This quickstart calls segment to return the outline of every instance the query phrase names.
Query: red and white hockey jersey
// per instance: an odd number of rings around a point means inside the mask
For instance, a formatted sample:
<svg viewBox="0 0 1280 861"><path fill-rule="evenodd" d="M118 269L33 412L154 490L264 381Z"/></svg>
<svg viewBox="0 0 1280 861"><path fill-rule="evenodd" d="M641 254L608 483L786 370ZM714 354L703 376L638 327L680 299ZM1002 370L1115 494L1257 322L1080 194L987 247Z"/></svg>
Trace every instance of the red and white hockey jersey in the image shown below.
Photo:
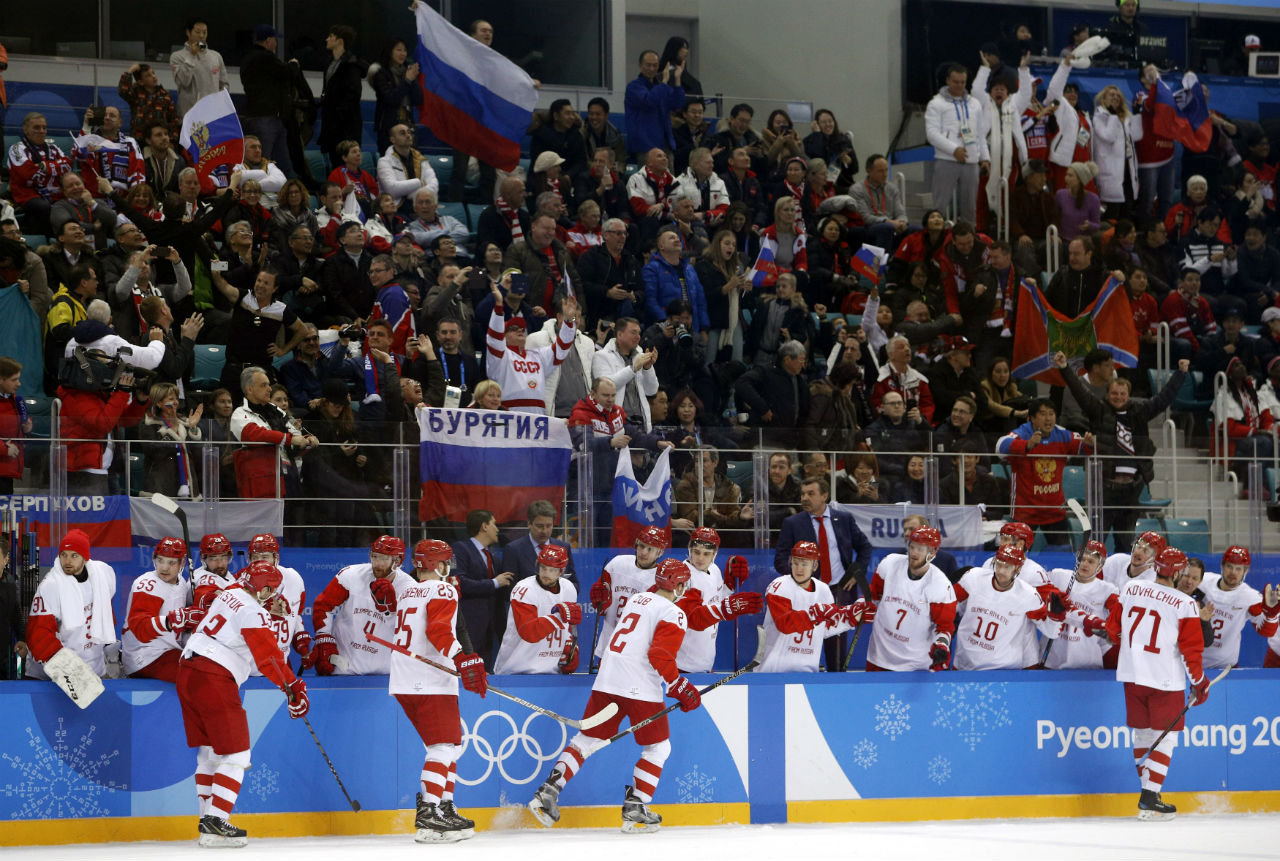
<svg viewBox="0 0 1280 861"><path fill-rule="evenodd" d="M306 603L305 584L300 574L294 569L278 564L277 568L281 573L283 579L278 593L288 602L289 612L285 617L269 615L271 627L276 633L280 652L287 662L290 644L297 633L304 630L301 615ZM249 674L256 676L263 675L255 665Z"/></svg>
<svg viewBox="0 0 1280 861"><path fill-rule="evenodd" d="M686 612L689 626L677 658L678 666L682 672L710 672L713 667L716 651L717 623L723 620L719 604L733 592L725 585L721 571L714 562L707 571L698 570L691 562L685 561L692 575L685 595L678 603Z"/></svg>
<svg viewBox="0 0 1280 861"><path fill-rule="evenodd" d="M503 306L495 305L486 334L486 370L488 377L499 384L502 394L503 409L546 414L545 387L546 378L566 357L574 342L576 332L574 326L562 325L554 343L544 347L521 349L506 346L505 338L506 323Z"/></svg>
<svg viewBox="0 0 1280 861"><path fill-rule="evenodd" d="M1118 587L1131 580L1155 582L1155 572L1154 565L1149 563L1146 569L1136 575L1131 575L1129 568L1132 560L1131 553L1117 553L1107 556L1099 576Z"/></svg>
<svg viewBox="0 0 1280 861"><path fill-rule="evenodd" d="M1018 581L1027 583L1037 590L1043 599L1048 600L1048 593L1055 590L1047 569L1026 557L1018 575ZM1041 646L1037 638L1035 626L1028 626L1023 629L1024 667L1038 663ZM989 573L994 573L994 555L985 560L981 567Z"/></svg>
<svg viewBox="0 0 1280 861"><path fill-rule="evenodd" d="M412 584L397 595L397 621L394 643L446 667L453 667L453 657L463 649L456 636L456 624L459 601L458 589L444 581L429 580ZM398 652L391 652L389 694L430 695L458 695L458 677Z"/></svg>
<svg viewBox="0 0 1280 861"><path fill-rule="evenodd" d="M1268 638L1276 634L1280 626L1280 607L1268 617L1261 593L1244 582L1232 590L1223 590L1220 574L1206 572L1200 587L1207 600L1215 608L1211 622L1214 632L1214 642L1203 649L1203 660L1205 668L1223 668L1234 666L1238 660L1242 633L1246 621L1252 622L1259 634Z"/></svg>
<svg viewBox="0 0 1280 861"><path fill-rule="evenodd" d="M106 674L105 646L115 642L113 613L110 602L116 591L116 574L110 566L100 561L88 560L85 564L88 576L82 584L63 572L59 559L55 559L52 567L40 581L30 609L25 637L33 659L27 662L26 673L29 678L48 679L42 665L65 646L79 655L98 676ZM99 636L93 635L96 626Z"/></svg>
<svg viewBox="0 0 1280 861"><path fill-rule="evenodd" d="M125 193L132 187L146 181L146 165L139 146L134 138L121 133L117 142L101 138L90 145L76 147L74 153L82 180L94 196L99 196L97 181L98 177L106 178L116 190Z"/></svg>
<svg viewBox="0 0 1280 861"><path fill-rule="evenodd" d="M235 584L235 575L230 569L222 574L215 573L202 566L193 571L191 582L194 593L194 605L208 607L217 593L229 588Z"/></svg>
<svg viewBox="0 0 1280 861"><path fill-rule="evenodd" d="M880 562L870 584L872 598L878 605L867 656L869 662L883 669L901 671L927 670L931 667L929 648L939 635L951 636L955 633L956 594L951 584L941 570L931 564L920 578L912 579L909 574L909 563L907 554L891 554Z"/></svg>
<svg viewBox="0 0 1280 861"><path fill-rule="evenodd" d="M1014 579L1010 588L1001 592L995 585L993 574L980 568L968 571L954 587L962 616L957 623L954 647L954 667L958 670L984 670L1025 668L1037 663L1033 656L1029 664L1026 659L1026 645L1029 633L1033 643L1036 628L1047 636L1057 636L1059 624L1049 619L1047 606L1035 588L1019 576Z"/></svg>
<svg viewBox="0 0 1280 861"><path fill-rule="evenodd" d="M46 139L41 152L34 152L24 138L9 146L8 157L10 190L15 207L21 207L34 198L41 197L51 202L63 198L59 181L60 176L72 169L71 161L51 139Z"/></svg>
<svg viewBox="0 0 1280 861"><path fill-rule="evenodd" d="M389 672L391 652L385 647L366 638L366 631L387 641L395 634L396 612L384 613L378 610L371 591L374 574L370 562L344 567L315 599L312 612L312 622L317 634L327 633L335 638L339 656L344 659L334 663L336 675L385 674ZM392 572L391 580L397 594L416 583L411 576L397 568Z"/></svg>
<svg viewBox="0 0 1280 861"><path fill-rule="evenodd" d="M1067 569L1054 569L1048 574L1054 585L1065 593L1070 586L1069 599L1077 611L1070 611L1055 644L1049 652L1045 667L1052 669L1101 669L1104 665L1104 657L1113 645L1095 636L1086 636L1083 630L1083 616L1090 615L1105 619L1110 612L1109 603L1117 595L1118 586L1097 576L1087 582L1074 581L1074 572Z"/></svg>
<svg viewBox="0 0 1280 861"><path fill-rule="evenodd" d="M1184 691L1187 674L1194 680L1202 677L1203 636L1196 601L1173 587L1154 582L1132 580L1122 585L1107 621L1108 633L1120 643L1116 680L1165 691Z"/></svg>
<svg viewBox="0 0 1280 861"><path fill-rule="evenodd" d="M626 603L623 614L607 642L597 677L592 690L647 702L661 702L665 695L664 683L674 682L679 675L676 658L687 628L686 614L671 601L655 593L645 592L631 596Z"/></svg>
<svg viewBox="0 0 1280 861"><path fill-rule="evenodd" d="M560 615L550 612L559 603L577 603L577 589L568 579L559 579L555 584L556 592L542 585L535 576L525 578L514 585L508 609L506 628L493 670L498 674L547 674L559 672L558 664L568 640L573 634Z"/></svg>
<svg viewBox="0 0 1280 861"><path fill-rule="evenodd" d="M238 686L242 685L251 673L267 677L280 688L292 681L293 675L282 658L277 644L275 619L243 589L238 586L220 592L210 606L207 614L185 646L182 656L201 655L225 668L234 678Z"/></svg>
<svg viewBox="0 0 1280 861"><path fill-rule="evenodd" d="M765 590L766 612L764 621L765 645L760 672L818 672L823 640L849 630L847 622L823 623L815 628L808 611L814 605L835 603L829 585L816 578L810 579L802 588L791 575L784 575L775 579Z"/></svg>
<svg viewBox="0 0 1280 861"><path fill-rule="evenodd" d="M175 583L167 583L153 570L138 577L132 585L126 608L126 620L121 640L124 673L130 675L149 665L167 651L181 649L186 637L165 628L164 619L169 612L189 606L191 594L189 580L181 575Z"/></svg>
<svg viewBox="0 0 1280 861"><path fill-rule="evenodd" d="M610 636L628 598L634 594L645 592L655 584L657 562L652 568L643 569L638 566L634 554L614 556L604 567L604 572L608 574L611 584L611 604L605 612L595 653L596 657L602 657Z"/></svg>

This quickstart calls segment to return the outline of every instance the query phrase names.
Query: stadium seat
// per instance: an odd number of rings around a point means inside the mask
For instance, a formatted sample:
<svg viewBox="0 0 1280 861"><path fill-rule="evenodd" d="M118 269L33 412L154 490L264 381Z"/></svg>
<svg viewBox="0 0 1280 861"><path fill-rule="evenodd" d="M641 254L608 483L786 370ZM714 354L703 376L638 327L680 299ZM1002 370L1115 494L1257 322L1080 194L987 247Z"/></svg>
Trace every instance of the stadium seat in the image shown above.
<svg viewBox="0 0 1280 861"><path fill-rule="evenodd" d="M40 246L50 244L47 237L40 235L24 234L23 238L29 248L35 252Z"/></svg>
<svg viewBox="0 0 1280 861"><path fill-rule="evenodd" d="M440 202L437 210L440 214L452 216L462 222L470 231L474 232L474 227L468 207L464 204L460 202Z"/></svg>
<svg viewBox="0 0 1280 861"><path fill-rule="evenodd" d="M1136 522L1134 530L1135 537L1147 531L1152 531L1164 533L1165 529L1165 525L1163 519L1150 517L1140 517ZM1128 552L1128 548L1119 548L1123 552Z"/></svg>
<svg viewBox="0 0 1280 861"><path fill-rule="evenodd" d="M1066 499L1076 499L1082 502L1086 499L1086 484L1084 467L1079 466L1065 466L1063 473L1062 482L1063 492Z"/></svg>
<svg viewBox="0 0 1280 861"><path fill-rule="evenodd" d="M219 345L209 344L196 344L195 349L195 364L192 376L192 388L204 390L212 390L220 385L222 371L225 364L225 348Z"/></svg>
<svg viewBox="0 0 1280 861"><path fill-rule="evenodd" d="M1155 499L1151 497L1149 486L1144 484L1138 500L1138 505L1141 509L1149 511L1153 509L1158 509L1162 511L1173 503L1173 499Z"/></svg>
<svg viewBox="0 0 1280 861"><path fill-rule="evenodd" d="M308 149L305 154L308 166L313 177L321 184L327 179L329 172L326 168L324 155L319 149Z"/></svg>
<svg viewBox="0 0 1280 861"><path fill-rule="evenodd" d="M729 479L738 485L743 494L745 500L753 497L753 462L749 460L731 460L726 462L726 474Z"/></svg>
<svg viewBox="0 0 1280 861"><path fill-rule="evenodd" d="M1206 554L1210 552L1210 539L1208 521L1203 518L1193 518L1191 519L1170 519L1165 521L1165 534L1168 544L1189 553Z"/></svg>
<svg viewBox="0 0 1280 861"><path fill-rule="evenodd" d="M128 458L129 464L129 487L130 495L137 496L144 489L145 481L145 457L140 453L131 453Z"/></svg>
<svg viewBox="0 0 1280 861"><path fill-rule="evenodd" d="M447 189L452 176L452 172L453 158L445 156L427 156L428 160L436 175L441 191Z"/></svg>

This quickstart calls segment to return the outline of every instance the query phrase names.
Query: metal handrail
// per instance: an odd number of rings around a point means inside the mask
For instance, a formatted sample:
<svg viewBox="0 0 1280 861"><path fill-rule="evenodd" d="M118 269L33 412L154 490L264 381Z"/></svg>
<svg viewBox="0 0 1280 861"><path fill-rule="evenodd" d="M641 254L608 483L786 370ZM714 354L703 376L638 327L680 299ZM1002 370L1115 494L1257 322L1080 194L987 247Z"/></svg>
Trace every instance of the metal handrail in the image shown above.
<svg viewBox="0 0 1280 861"><path fill-rule="evenodd" d="M906 206L907 182L905 172L897 171L894 178L899 190L900 198L904 206Z"/></svg>
<svg viewBox="0 0 1280 861"><path fill-rule="evenodd" d="M1007 176L1001 176L1000 181L1000 207L998 229L998 237L1006 242L1010 240L1010 184Z"/></svg>
<svg viewBox="0 0 1280 861"><path fill-rule="evenodd" d="M1060 233L1056 225L1051 224L1046 228L1045 239L1045 245L1046 268L1051 275L1057 272L1060 262Z"/></svg>

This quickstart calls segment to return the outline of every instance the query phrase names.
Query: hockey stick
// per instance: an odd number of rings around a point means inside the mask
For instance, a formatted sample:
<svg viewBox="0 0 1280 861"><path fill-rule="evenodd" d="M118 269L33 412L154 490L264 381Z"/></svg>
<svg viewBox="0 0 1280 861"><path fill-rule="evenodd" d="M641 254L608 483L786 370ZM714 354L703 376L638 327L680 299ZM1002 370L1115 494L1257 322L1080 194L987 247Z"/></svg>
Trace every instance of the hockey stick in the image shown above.
<svg viewBox="0 0 1280 861"><path fill-rule="evenodd" d="M163 510L172 515L179 521L186 550L186 562L188 572L192 574L194 570L191 555L191 545L186 512L171 498L163 494L155 493L151 497L152 502Z"/></svg>
<svg viewBox="0 0 1280 861"><path fill-rule="evenodd" d="M1090 519L1077 499L1068 499L1066 505L1079 521L1082 533L1082 538L1080 547L1076 554L1076 564L1071 581L1068 585L1065 595L1068 599L1075 584L1084 551L1092 537L1092 525ZM1053 647L1057 640L1056 638L1049 638L1037 667L1041 669L1045 668L1047 660Z"/></svg>
<svg viewBox="0 0 1280 861"><path fill-rule="evenodd" d="M307 716L303 714L302 719L322 756L326 762L340 789L353 811L357 812L361 811L361 806L357 800L352 799L338 773L333 763L319 739ZM282 689L290 703L294 698L286 688ZM282 670L280 663L273 658L273 662L277 668L278 672Z"/></svg>
<svg viewBox="0 0 1280 861"><path fill-rule="evenodd" d="M1147 753L1136 763L1136 767L1140 769L1155 750L1161 741L1165 738L1182 719L1192 705L1192 700L1190 698L1174 720L1170 724L1150 746ZM1217 677L1210 681L1209 686L1211 688L1228 675L1233 666L1228 666Z"/></svg>
<svg viewBox="0 0 1280 861"><path fill-rule="evenodd" d="M855 634L842 664L841 672L846 672L850 663L855 650L862 630L865 625L860 621L855 631Z"/></svg>
<svg viewBox="0 0 1280 861"><path fill-rule="evenodd" d="M571 719L523 699L490 684L487 690L545 716L579 730L592 728L609 720L619 709L615 703L610 703L598 712L581 720ZM366 630L365 635L367 640L384 646L396 652L415 659L436 669L456 677L460 675L456 669L446 666L379 637Z"/></svg>
<svg viewBox="0 0 1280 861"><path fill-rule="evenodd" d="M676 702L657 713L634 724L610 737L605 744L610 744L654 722L681 707L680 703ZM749 673L759 666L759 661L753 660L740 669L699 690L700 697L729 682L744 674Z"/></svg>

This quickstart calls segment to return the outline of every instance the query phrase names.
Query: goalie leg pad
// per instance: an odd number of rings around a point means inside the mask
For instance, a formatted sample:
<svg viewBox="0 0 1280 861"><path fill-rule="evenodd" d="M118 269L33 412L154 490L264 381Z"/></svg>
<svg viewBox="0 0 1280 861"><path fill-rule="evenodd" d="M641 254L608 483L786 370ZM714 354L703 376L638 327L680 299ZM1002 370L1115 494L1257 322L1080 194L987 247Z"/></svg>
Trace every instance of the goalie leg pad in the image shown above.
<svg viewBox="0 0 1280 861"><path fill-rule="evenodd" d="M78 653L64 647L44 664L44 669L54 683L65 692L80 709L86 709L104 690L103 682Z"/></svg>

